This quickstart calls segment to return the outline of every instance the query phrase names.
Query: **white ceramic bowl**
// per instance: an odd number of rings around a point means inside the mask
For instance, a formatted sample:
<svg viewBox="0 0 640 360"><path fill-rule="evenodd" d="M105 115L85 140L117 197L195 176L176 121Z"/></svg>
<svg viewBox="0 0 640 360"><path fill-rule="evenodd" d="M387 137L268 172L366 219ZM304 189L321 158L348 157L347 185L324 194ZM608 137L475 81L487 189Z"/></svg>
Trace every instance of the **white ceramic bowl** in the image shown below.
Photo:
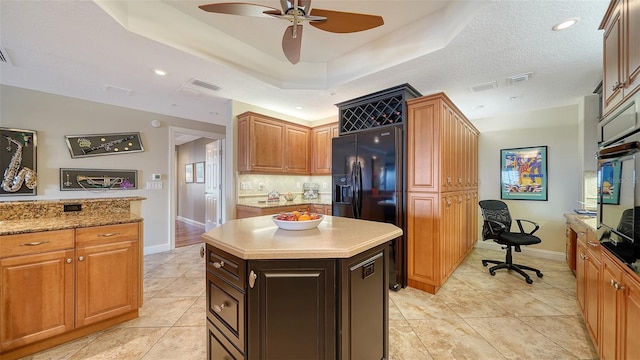
<svg viewBox="0 0 640 360"><path fill-rule="evenodd" d="M288 230L306 230L315 228L321 223L324 218L323 214L319 219L300 221L294 221L278 220L275 218L279 215L275 215L272 219L275 224L281 229Z"/></svg>

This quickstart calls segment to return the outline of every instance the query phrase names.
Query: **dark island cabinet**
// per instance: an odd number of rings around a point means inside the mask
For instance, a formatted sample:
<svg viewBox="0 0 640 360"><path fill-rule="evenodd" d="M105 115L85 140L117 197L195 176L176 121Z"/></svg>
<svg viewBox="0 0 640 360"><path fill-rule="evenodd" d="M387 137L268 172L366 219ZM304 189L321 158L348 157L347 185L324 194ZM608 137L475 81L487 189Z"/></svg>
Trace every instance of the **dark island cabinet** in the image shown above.
<svg viewBox="0 0 640 360"><path fill-rule="evenodd" d="M206 249L207 257L207 313L208 359L275 359L279 360L294 359L388 359L388 244L380 245L348 259L300 259L244 260L227 253L207 243Z"/></svg>

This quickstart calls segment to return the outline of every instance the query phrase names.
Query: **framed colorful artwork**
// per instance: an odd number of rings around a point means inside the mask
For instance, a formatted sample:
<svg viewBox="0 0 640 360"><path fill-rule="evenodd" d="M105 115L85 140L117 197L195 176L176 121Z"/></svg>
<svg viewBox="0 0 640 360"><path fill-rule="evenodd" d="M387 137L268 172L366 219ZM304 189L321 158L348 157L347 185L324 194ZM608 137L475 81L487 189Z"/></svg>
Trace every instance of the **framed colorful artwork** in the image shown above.
<svg viewBox="0 0 640 360"><path fill-rule="evenodd" d="M537 146L533 147L528 147L504 149L500 149L500 174L501 198L512 200L532 200L547 201L548 191L547 156L547 146Z"/></svg>

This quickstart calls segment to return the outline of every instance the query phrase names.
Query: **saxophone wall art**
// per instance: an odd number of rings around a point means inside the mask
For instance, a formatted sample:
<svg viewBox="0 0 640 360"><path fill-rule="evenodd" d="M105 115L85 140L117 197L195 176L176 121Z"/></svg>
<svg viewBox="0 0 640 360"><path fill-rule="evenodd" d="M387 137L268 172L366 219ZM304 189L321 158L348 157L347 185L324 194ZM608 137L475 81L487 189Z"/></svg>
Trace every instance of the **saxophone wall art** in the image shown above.
<svg viewBox="0 0 640 360"><path fill-rule="evenodd" d="M3 146L0 146L0 165L4 170L3 176L0 185L0 195L36 195L37 177L35 169L36 165L36 136L35 131L11 129L4 129L0 128L0 141Z"/></svg>

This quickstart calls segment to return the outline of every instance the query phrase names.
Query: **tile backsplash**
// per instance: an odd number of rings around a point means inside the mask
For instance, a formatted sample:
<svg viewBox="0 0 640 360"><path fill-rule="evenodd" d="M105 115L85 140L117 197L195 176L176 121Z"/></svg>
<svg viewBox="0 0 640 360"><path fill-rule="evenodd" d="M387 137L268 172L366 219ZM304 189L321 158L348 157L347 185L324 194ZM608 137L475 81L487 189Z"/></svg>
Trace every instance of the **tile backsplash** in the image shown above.
<svg viewBox="0 0 640 360"><path fill-rule="evenodd" d="M238 177L238 182L237 186L239 198L266 196L268 192L275 190L282 194L289 192L301 196L303 195L303 188L305 183L314 183L318 184L318 193L320 197L325 196L330 197L331 191L331 176L311 176L289 175L275 175L253 174L240 174Z"/></svg>

